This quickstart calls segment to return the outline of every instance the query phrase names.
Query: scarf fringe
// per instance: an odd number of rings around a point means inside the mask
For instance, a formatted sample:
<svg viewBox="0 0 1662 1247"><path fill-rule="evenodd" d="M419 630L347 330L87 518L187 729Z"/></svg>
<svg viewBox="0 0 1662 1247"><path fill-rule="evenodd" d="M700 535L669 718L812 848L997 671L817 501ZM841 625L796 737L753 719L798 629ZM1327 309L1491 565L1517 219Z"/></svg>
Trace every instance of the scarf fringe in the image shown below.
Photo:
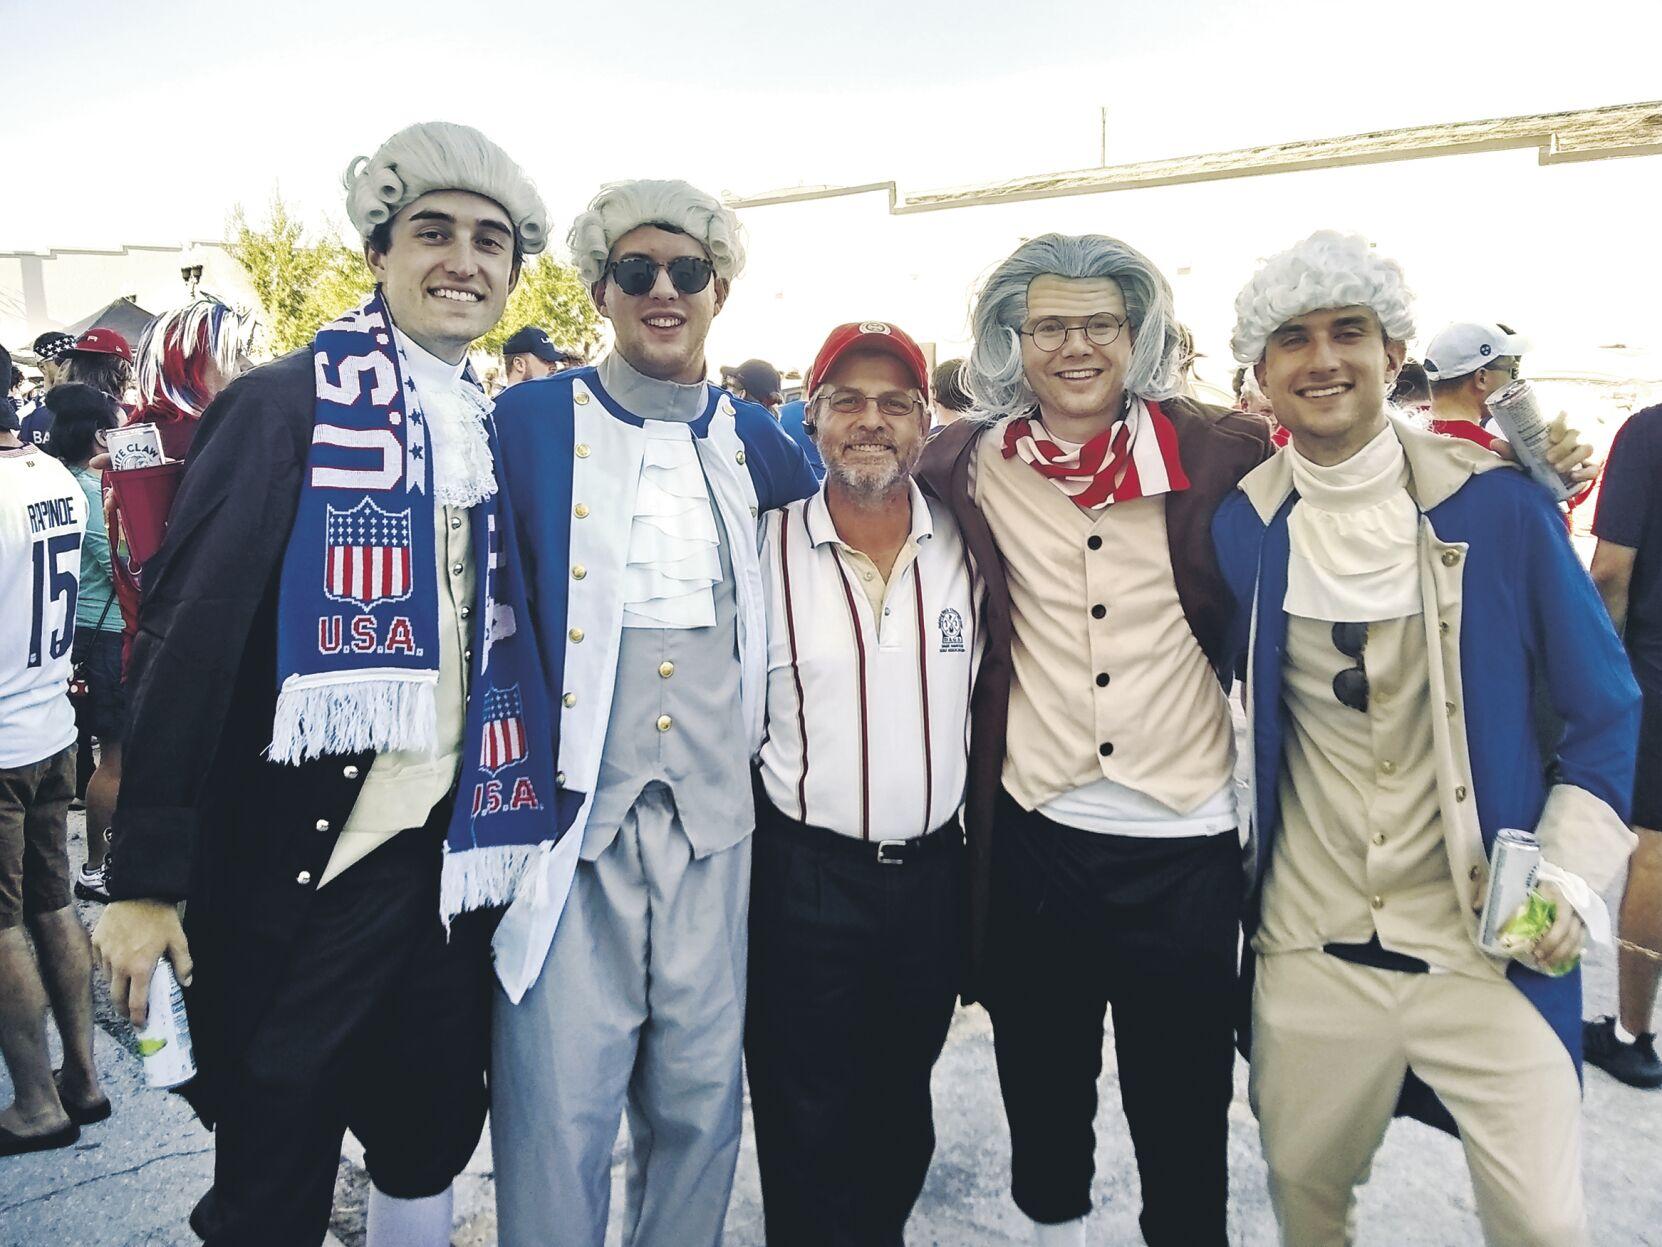
<svg viewBox="0 0 1662 1247"><path fill-rule="evenodd" d="M321 683L282 689L277 700L272 741L266 755L275 762L294 765L328 754L379 753L399 750L434 751L437 714L435 680L373 680Z"/></svg>
<svg viewBox="0 0 1662 1247"><path fill-rule="evenodd" d="M541 859L545 851L542 843L530 843L474 847L460 851L446 850L441 871L441 916L447 927L455 916L483 908L506 906L513 901L521 881L530 867Z"/></svg>

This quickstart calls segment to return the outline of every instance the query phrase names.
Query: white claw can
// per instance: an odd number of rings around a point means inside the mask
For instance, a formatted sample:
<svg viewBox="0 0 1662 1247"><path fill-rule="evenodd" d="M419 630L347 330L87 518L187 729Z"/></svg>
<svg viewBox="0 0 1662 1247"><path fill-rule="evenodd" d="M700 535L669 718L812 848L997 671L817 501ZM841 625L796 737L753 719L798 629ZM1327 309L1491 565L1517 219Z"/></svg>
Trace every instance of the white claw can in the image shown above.
<svg viewBox="0 0 1662 1247"><path fill-rule="evenodd" d="M1526 379L1511 383L1488 401L1488 408L1508 441L1520 465L1537 481L1549 489L1558 501L1565 501L1574 490L1550 467L1547 455L1550 446L1549 423L1540 409L1533 388Z"/></svg>
<svg viewBox="0 0 1662 1247"><path fill-rule="evenodd" d="M1490 851L1490 869L1487 890L1479 924L1478 945L1492 955L1506 957L1512 953L1501 941L1501 929L1527 902L1540 864L1540 847L1536 836L1532 831L1504 828L1497 832Z"/></svg>
<svg viewBox="0 0 1662 1247"><path fill-rule="evenodd" d="M105 447L111 457L112 470L122 471L159 465L164 461L165 456L157 427L150 422L110 429L105 434Z"/></svg>
<svg viewBox="0 0 1662 1247"><path fill-rule="evenodd" d="M182 990L169 960L164 957L158 963L151 977L148 995L148 1015L146 1025L135 1034L147 1086L160 1089L171 1089L190 1081L197 1073Z"/></svg>

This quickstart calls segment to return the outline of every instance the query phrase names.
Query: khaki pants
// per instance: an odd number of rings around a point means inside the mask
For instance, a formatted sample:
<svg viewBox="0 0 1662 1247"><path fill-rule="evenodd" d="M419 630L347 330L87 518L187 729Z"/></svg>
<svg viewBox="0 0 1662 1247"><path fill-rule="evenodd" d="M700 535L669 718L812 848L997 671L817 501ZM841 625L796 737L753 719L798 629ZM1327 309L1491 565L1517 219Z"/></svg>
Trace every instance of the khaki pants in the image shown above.
<svg viewBox="0 0 1662 1247"><path fill-rule="evenodd" d="M1580 1170L1580 1089L1568 1051L1527 999L1511 983L1452 974L1408 974L1356 965L1315 950L1259 957L1254 998L1250 1091L1268 1167L1271 1198L1286 1247L1336 1247L1354 1240L1354 1187L1366 1179L1409 1066L1437 1093L1460 1127L1484 1237L1492 1247L1579 1247L1588 1243Z"/></svg>

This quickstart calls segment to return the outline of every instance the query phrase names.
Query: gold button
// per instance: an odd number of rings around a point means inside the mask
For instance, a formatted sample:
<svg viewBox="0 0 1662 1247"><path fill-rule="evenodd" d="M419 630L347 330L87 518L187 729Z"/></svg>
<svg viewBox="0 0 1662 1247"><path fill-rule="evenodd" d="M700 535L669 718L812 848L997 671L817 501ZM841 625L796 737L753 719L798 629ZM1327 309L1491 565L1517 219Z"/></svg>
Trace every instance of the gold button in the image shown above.
<svg viewBox="0 0 1662 1247"><path fill-rule="evenodd" d="M589 508L585 503L579 502L573 508L574 514L578 519L585 518L589 515Z"/></svg>
<svg viewBox="0 0 1662 1247"><path fill-rule="evenodd" d="M1377 895L1371 898L1370 904L1373 909L1377 911L1383 908L1385 903L1384 898Z"/></svg>
<svg viewBox="0 0 1662 1247"><path fill-rule="evenodd" d="M451 573L455 576L461 576L465 570L465 566L462 562L458 561L451 565Z"/></svg>
<svg viewBox="0 0 1662 1247"><path fill-rule="evenodd" d="M736 462L740 465L744 465L746 462L746 457L745 452L741 449L736 454Z"/></svg>
<svg viewBox="0 0 1662 1247"><path fill-rule="evenodd" d="M574 401L580 405L586 405L590 400L590 396L586 391L578 390L574 396Z"/></svg>
<svg viewBox="0 0 1662 1247"><path fill-rule="evenodd" d="M1474 865L1469 869L1469 879L1475 882L1480 878L1481 870L1480 866Z"/></svg>
<svg viewBox="0 0 1662 1247"><path fill-rule="evenodd" d="M576 693L568 692L562 696L562 704L567 708L574 707L577 701Z"/></svg>
<svg viewBox="0 0 1662 1247"><path fill-rule="evenodd" d="M662 715L657 719L656 724L657 729L661 732L668 732L673 725L673 719L668 715Z"/></svg>
<svg viewBox="0 0 1662 1247"><path fill-rule="evenodd" d="M750 515L754 518L758 515L758 510L757 506L753 505L749 508Z"/></svg>
<svg viewBox="0 0 1662 1247"><path fill-rule="evenodd" d="M1448 635L1450 631L1450 626L1448 622L1443 621L1438 624L1440 634L1444 636Z"/></svg>
<svg viewBox="0 0 1662 1247"><path fill-rule="evenodd" d="M1464 802L1467 797L1467 788L1463 785L1455 787L1455 795L1457 802Z"/></svg>
<svg viewBox="0 0 1662 1247"><path fill-rule="evenodd" d="M573 579L578 580L583 580L586 576L586 567L581 564L574 564L571 571Z"/></svg>
<svg viewBox="0 0 1662 1247"><path fill-rule="evenodd" d="M470 618L472 612L470 605L463 604L458 610L458 614L463 620Z"/></svg>
<svg viewBox="0 0 1662 1247"><path fill-rule="evenodd" d="M667 679L671 677L674 673L675 669L674 663L670 661L664 661L658 668L658 673L662 678Z"/></svg>
<svg viewBox="0 0 1662 1247"><path fill-rule="evenodd" d="M569 640L573 643L582 643L585 634L582 628L574 627L569 630L568 634Z"/></svg>
<svg viewBox="0 0 1662 1247"><path fill-rule="evenodd" d="M1376 846L1383 846L1386 842L1386 836L1383 832L1375 834L1372 838L1372 843Z"/></svg>
<svg viewBox="0 0 1662 1247"><path fill-rule="evenodd" d="M873 581L874 573L870 571L864 571L862 574L862 579L868 582Z"/></svg>
<svg viewBox="0 0 1662 1247"><path fill-rule="evenodd" d="M1396 769L1396 764L1390 760L1385 760L1380 763L1380 768L1381 772L1387 775L1391 775L1395 773Z"/></svg>
<svg viewBox="0 0 1662 1247"><path fill-rule="evenodd" d="M1447 715L1452 717L1456 711L1456 705L1452 702L1445 702L1445 708Z"/></svg>
<svg viewBox="0 0 1662 1247"><path fill-rule="evenodd" d="M566 786L566 774L562 771L558 771L556 774L556 786L562 788Z"/></svg>
<svg viewBox="0 0 1662 1247"><path fill-rule="evenodd" d="M343 777L349 780L357 779L361 770L355 765L348 764L343 769Z"/></svg>
<svg viewBox="0 0 1662 1247"><path fill-rule="evenodd" d="M311 871L303 870L296 875L296 883L302 886L310 885L312 878Z"/></svg>
<svg viewBox="0 0 1662 1247"><path fill-rule="evenodd" d="M462 524L461 516L452 516L449 521L449 527L453 530L459 529Z"/></svg>
<svg viewBox="0 0 1662 1247"><path fill-rule="evenodd" d="M577 458L582 459L586 459L590 454L590 448L588 444L584 443L577 443L574 448L574 453Z"/></svg>
<svg viewBox="0 0 1662 1247"><path fill-rule="evenodd" d="M472 652L471 647L464 650L463 658L464 656L464 662L471 662Z"/></svg>
<svg viewBox="0 0 1662 1247"><path fill-rule="evenodd" d="M1442 553L1441 560L1444 566L1453 567L1458 563L1460 556L1458 552L1451 550L1447 550Z"/></svg>
<svg viewBox="0 0 1662 1247"><path fill-rule="evenodd" d="M315 824L315 829L319 832L326 832L330 830L331 825L329 821L325 819L319 819Z"/></svg>

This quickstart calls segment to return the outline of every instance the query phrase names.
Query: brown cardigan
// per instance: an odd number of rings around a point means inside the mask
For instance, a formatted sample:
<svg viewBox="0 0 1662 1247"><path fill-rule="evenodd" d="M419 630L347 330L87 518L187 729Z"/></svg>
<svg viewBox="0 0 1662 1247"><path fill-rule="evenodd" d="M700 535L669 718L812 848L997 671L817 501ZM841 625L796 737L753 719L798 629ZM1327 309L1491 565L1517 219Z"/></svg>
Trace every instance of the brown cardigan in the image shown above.
<svg viewBox="0 0 1662 1247"><path fill-rule="evenodd" d="M1012 678L1012 611L1002 558L986 520L969 495L970 472L983 434L992 428L991 422L964 420L947 426L929 441L915 476L921 488L951 509L986 592L982 624L985 647L971 702L971 740L965 818L969 863L969 936L967 978L962 992L965 1003L976 1000L985 952L993 816L1005 759L1008 704ZM1210 530L1213 513L1244 476L1272 453L1268 424L1258 417L1207 407L1182 397L1158 404L1176 428L1180 458L1191 487L1168 497L1166 519L1176 590L1191 631L1221 678L1227 674L1226 633L1233 604L1217 565Z"/></svg>

